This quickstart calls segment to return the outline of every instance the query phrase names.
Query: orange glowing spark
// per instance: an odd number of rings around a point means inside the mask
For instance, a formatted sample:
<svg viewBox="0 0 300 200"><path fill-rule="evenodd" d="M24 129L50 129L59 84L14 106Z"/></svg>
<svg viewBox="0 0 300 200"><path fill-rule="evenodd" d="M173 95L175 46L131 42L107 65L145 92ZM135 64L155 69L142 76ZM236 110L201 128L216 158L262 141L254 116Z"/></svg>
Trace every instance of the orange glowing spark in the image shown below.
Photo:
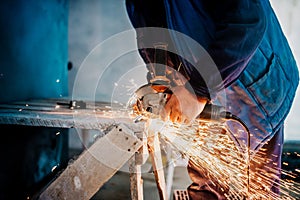
<svg viewBox="0 0 300 200"><path fill-rule="evenodd" d="M151 119L152 124L147 128L154 129L159 134L161 138L173 147L182 156L189 159L189 161L194 163L203 173L208 178L215 184L219 186L221 191L224 191L224 195L229 199L272 199L276 200L283 199L297 199L300 189L299 185L293 181L287 181L281 180L280 183L274 182L278 170L269 168L264 171L260 170L256 171L251 169L247 174L248 167L247 148L243 151L238 148L227 128L224 123L214 122L206 122L198 121L190 125L186 125L169 122L164 122L158 119ZM263 150L261 155L256 156L251 162L259 164L266 162ZM276 187L280 188L281 194L279 195L271 191L271 185L275 185ZM296 176L287 172L282 172L292 178Z"/></svg>
<svg viewBox="0 0 300 200"><path fill-rule="evenodd" d="M299 199L300 193L300 184L292 180L296 178L295 174L278 169L277 163L273 163L273 168L267 167L250 168L250 155L255 155L251 160L251 165L260 166L274 161L266 159L266 153L267 149L261 149L260 153L251 152L249 148L245 145L241 148L236 145L236 138L237 133L231 133L225 122L195 120L191 125L175 123L169 121L165 122L161 120L156 116L148 112L143 113L139 112L132 115L136 117L141 116L148 121L146 128L152 133L157 133L163 141L170 145L175 153L187 159L195 165L202 171L204 176L209 179L224 192L224 196L228 199L248 199L252 200L261 199L273 199L271 200L287 199L294 200ZM289 179L275 181L278 177L278 170ZM130 100L128 105L133 105L133 110L138 110L132 102L137 101L134 95ZM271 190L272 185L280 189L280 195ZM289 163L283 163L286 165Z"/></svg>

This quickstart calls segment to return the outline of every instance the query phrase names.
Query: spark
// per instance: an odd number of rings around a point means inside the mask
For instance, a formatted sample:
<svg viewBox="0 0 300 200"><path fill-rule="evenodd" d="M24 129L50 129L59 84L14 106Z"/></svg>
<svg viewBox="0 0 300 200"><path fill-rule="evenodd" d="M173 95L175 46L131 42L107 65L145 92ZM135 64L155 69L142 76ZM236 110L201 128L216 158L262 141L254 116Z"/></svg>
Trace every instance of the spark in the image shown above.
<svg viewBox="0 0 300 200"><path fill-rule="evenodd" d="M53 172L58 166L56 165L52 167L51 171Z"/></svg>
<svg viewBox="0 0 300 200"><path fill-rule="evenodd" d="M261 149L257 153L249 149L249 142L242 141L238 144L237 136L243 130L239 130L235 133L231 133L229 127L222 121L196 120L189 125L160 120L159 117L151 113L139 110L137 106L138 100L134 94L127 103L127 107L132 107L133 115L133 119L140 115L147 121L146 126L148 133L147 138L152 137L149 133L159 135L163 142L167 143L172 148L172 152L194 164L202 174L202 175L208 179L222 192L227 199L245 199L249 200L264 199L269 199L276 200L283 199L296 200L300 195L300 184L294 181L297 175L281 169L273 160L268 158L267 153L267 149ZM280 179L278 174L284 175L286 179ZM280 191L278 195L272 187ZM271 157L277 157L275 154ZM284 165L289 163L283 163Z"/></svg>
<svg viewBox="0 0 300 200"><path fill-rule="evenodd" d="M287 162L283 162L283 166L284 165L288 166L288 163Z"/></svg>
<svg viewBox="0 0 300 200"><path fill-rule="evenodd" d="M186 125L169 122L164 122L158 119L147 119L151 121L148 125L148 129L154 129L165 142L169 144L172 148L182 156L189 159L189 162L193 163L201 172L224 192L224 196L228 199L272 199L276 200L283 199L297 199L300 193L300 189L299 184L291 180L295 178L295 175L288 172L282 171L282 173L289 177L289 180L285 180L275 181L279 170L274 162L274 168L266 167L258 167L254 169L250 169L249 161L247 153L247 148L241 149L238 147L232 135L231 136L225 123L215 122L205 122L198 120L191 125ZM251 159L251 163L257 166L262 165L266 162L272 163L272 160L266 160L265 154L266 148ZM271 190L272 185L281 190L279 195Z"/></svg>

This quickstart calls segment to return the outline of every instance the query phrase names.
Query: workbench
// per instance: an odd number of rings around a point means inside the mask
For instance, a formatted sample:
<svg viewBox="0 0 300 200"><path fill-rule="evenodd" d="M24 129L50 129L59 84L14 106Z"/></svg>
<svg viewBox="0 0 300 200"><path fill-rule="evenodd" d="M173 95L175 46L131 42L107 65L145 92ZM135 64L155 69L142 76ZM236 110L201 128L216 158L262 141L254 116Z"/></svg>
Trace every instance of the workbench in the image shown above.
<svg viewBox="0 0 300 200"><path fill-rule="evenodd" d="M141 166L145 161L145 153L148 149L147 144L143 141L144 133L144 123L134 123L132 117L126 109L119 105L115 105L105 102L76 101L63 98L59 99L37 99L6 104L0 104L0 124L65 128L74 128L84 130L83 133L88 133L88 130L100 130L105 134L101 138L97 140L89 147L59 175L60 176L42 192L39 199L90 199L101 187L106 182L128 161L130 164L129 169L130 173L131 191L131 196L133 200L139 200L143 199L142 181L141 174ZM162 166L161 161L156 159L154 161L154 171L161 199L167 199L165 182L162 169L155 168ZM156 147L155 151L159 150L159 142L154 137L152 144Z"/></svg>
<svg viewBox="0 0 300 200"><path fill-rule="evenodd" d="M69 105L72 100L64 99L33 99L35 100L13 102L8 104L0 104L0 124L24 125L27 126L36 126L53 127L66 128L95 129L102 130L113 124L122 123L132 125L132 120L126 111L119 105L112 105L111 103L103 102L92 102L84 101L87 107L83 108L76 108L72 109Z"/></svg>

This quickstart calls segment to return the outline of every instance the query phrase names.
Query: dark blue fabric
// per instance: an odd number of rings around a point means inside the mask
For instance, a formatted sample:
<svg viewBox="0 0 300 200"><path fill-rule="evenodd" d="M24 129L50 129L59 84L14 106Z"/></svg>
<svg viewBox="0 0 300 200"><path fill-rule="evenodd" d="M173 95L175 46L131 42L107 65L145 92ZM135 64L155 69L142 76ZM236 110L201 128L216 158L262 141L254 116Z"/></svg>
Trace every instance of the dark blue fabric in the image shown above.
<svg viewBox="0 0 300 200"><path fill-rule="evenodd" d="M225 1L200 1L192 0L187 2L178 0L165 0L168 12L167 18L169 27L184 33L190 36L201 44L208 52L216 64L224 82L216 82L215 74L204 74L208 77L207 85L211 94L231 84L240 74L246 66L249 60L262 39L266 24L262 7L261 5L254 2L237 0ZM191 83L197 91L198 83L197 78L197 74L191 72ZM200 58L197 64L196 68L204 68L207 66L203 66ZM180 46L180 41L177 42Z"/></svg>
<svg viewBox="0 0 300 200"><path fill-rule="evenodd" d="M216 64L223 80L222 82L218 82L214 74L209 74L210 70L208 66L203 65L202 58L196 58L198 59L193 66L186 63L186 69L190 78L190 82L197 94L203 96L208 96L231 84L240 74L246 66L249 60L262 39L265 29L266 24L262 6L258 2L243 0L235 0L223 2L189 0L191 1L169 0L164 0L164 5L159 4L155 7L156 1L143 1L142 5L140 1L128 0L127 4L129 16L135 28L136 27L148 27L157 25L150 20L154 13L159 13L154 16L165 16L156 21L162 21L162 26L178 31L187 35L195 40L206 49ZM185 54L194 55L187 48L181 49L184 44L174 36L173 40L178 50L185 51ZM207 71L207 73L199 75L198 71ZM205 76L205 81L199 79L200 75ZM161 11L160 6L164 6L166 11ZM166 24L163 23L166 19ZM147 7L150 3L152 5ZM203 70L207 67L209 69Z"/></svg>

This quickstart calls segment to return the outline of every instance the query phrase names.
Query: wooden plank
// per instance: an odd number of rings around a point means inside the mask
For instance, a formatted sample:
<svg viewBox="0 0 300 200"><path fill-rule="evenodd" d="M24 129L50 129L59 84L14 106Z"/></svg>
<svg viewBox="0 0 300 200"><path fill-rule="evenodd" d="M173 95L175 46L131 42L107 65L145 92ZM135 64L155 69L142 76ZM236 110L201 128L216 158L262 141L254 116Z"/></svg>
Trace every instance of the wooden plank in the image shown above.
<svg viewBox="0 0 300 200"><path fill-rule="evenodd" d="M138 150L142 145L142 143L126 126L121 125L115 126L104 136L100 138L85 151L71 164L62 172L60 176L47 187L45 191L42 192L39 199L44 200L59 199L83 199L81 200L89 199L99 190L101 186L111 178Z"/></svg>
<svg viewBox="0 0 300 200"><path fill-rule="evenodd" d="M131 199L134 200L143 200L143 180L141 174L141 166L146 162L149 155L148 151L147 142L147 138L145 132L143 131L144 132L139 132L135 133L138 138L142 141L142 146L139 150L135 155L135 156L130 159L129 162L130 182Z"/></svg>
<svg viewBox="0 0 300 200"><path fill-rule="evenodd" d="M141 165L136 164L136 160L134 155L129 161L130 182L131 199L134 200L143 200L143 180L141 174Z"/></svg>
<svg viewBox="0 0 300 200"><path fill-rule="evenodd" d="M159 137L158 138L158 133L150 133L150 135L148 131L149 136L148 137L148 142L149 154L151 158L153 169L157 186L160 199L161 200L167 200L168 198L166 187L166 183L164 173L164 167L162 161L161 151Z"/></svg>

